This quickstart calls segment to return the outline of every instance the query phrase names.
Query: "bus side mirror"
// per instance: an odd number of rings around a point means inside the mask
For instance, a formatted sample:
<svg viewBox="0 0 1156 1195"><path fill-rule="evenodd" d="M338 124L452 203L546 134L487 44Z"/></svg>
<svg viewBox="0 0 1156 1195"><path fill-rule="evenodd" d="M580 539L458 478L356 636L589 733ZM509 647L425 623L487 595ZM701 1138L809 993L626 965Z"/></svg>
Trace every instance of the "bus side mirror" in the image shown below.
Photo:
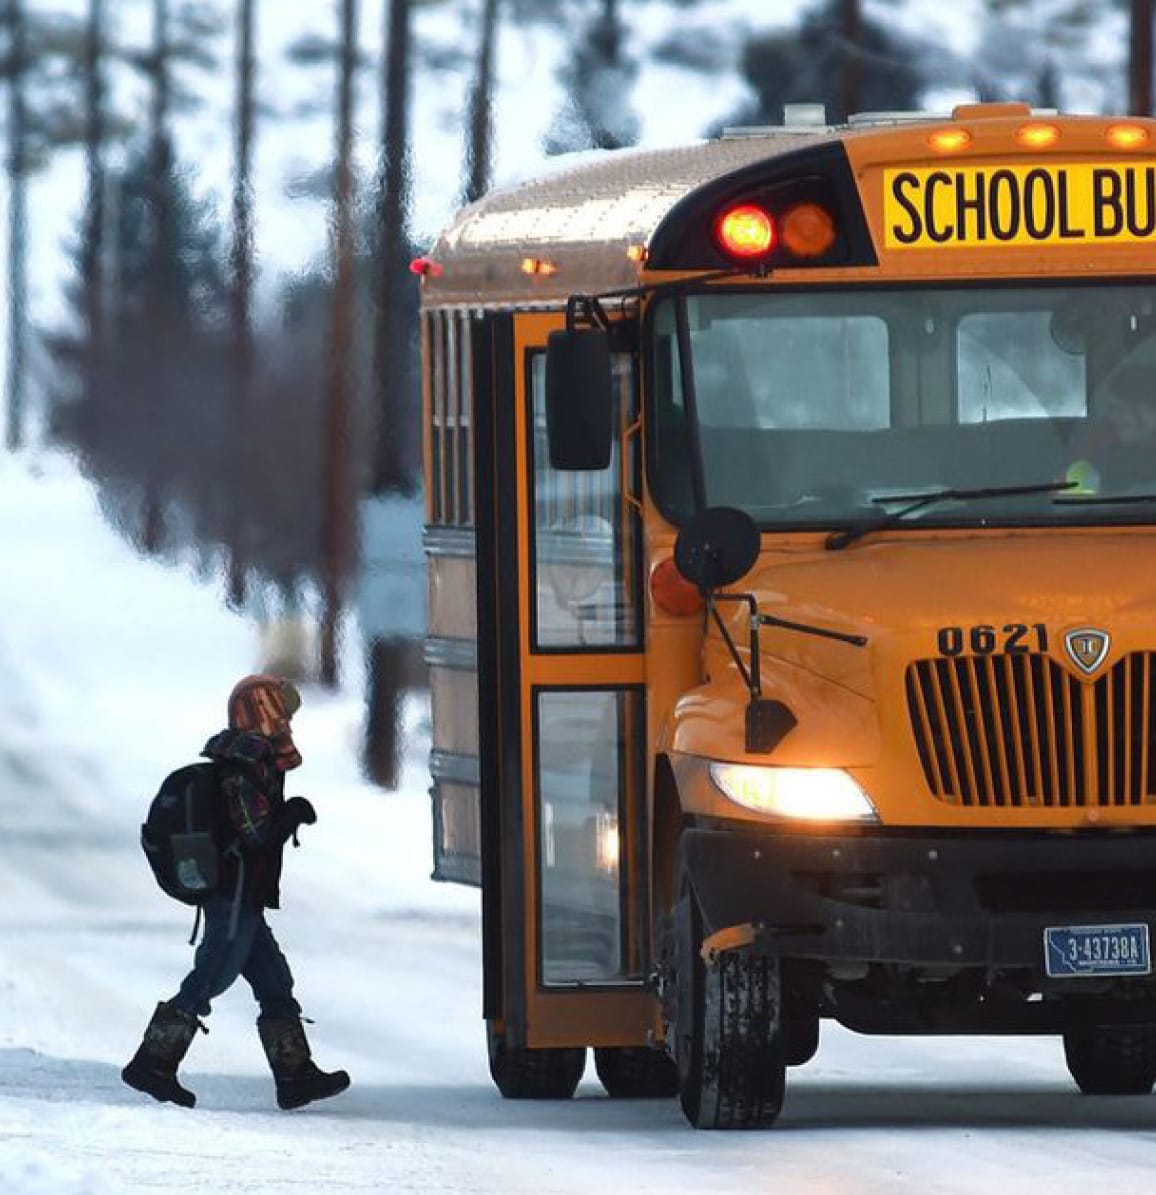
<svg viewBox="0 0 1156 1195"><path fill-rule="evenodd" d="M755 523L745 511L727 507L713 507L698 511L680 531L675 542L674 559L679 573L705 594L739 580L752 568L760 553L760 538Z"/></svg>
<svg viewBox="0 0 1156 1195"><path fill-rule="evenodd" d="M564 471L593 471L606 469L610 464L613 444L613 389L609 336L603 329L554 331L548 338L546 368L546 421L550 463L552 468Z"/></svg>

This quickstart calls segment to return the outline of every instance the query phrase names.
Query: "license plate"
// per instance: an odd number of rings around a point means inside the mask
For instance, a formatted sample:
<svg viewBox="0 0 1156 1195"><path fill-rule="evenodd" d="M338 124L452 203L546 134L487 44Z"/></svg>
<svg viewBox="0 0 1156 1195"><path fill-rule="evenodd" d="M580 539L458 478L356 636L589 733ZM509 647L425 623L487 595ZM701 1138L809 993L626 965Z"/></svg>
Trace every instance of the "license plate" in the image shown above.
<svg viewBox="0 0 1156 1195"><path fill-rule="evenodd" d="M1151 972L1148 925L1136 924L1048 927L1044 934L1046 974L1053 977L1123 975L1145 975Z"/></svg>

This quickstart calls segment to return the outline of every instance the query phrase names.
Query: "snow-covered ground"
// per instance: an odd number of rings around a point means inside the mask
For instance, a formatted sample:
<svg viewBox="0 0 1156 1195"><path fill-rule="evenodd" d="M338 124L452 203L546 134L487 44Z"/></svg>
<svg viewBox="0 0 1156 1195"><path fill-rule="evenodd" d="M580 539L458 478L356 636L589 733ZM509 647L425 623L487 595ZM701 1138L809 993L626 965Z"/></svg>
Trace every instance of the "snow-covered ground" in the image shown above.
<svg viewBox="0 0 1156 1195"><path fill-rule="evenodd" d="M123 1087L118 1077L157 999L170 995L190 961L188 915L156 890L136 844L138 822L160 775L194 755L222 719L225 694L237 676L259 665L255 628L221 608L215 585L138 558L102 521L91 491L63 457L0 456L0 1187L2 1195L339 1192L494 1193L662 1192L869 1195L885 1192L985 1193L1013 1183L1017 1194L1147 1189L1156 1145L1156 1100L1080 1098L1068 1078L1056 1040L871 1040L828 1029L818 1059L792 1076L783 1120L767 1134L705 1134L688 1130L674 1101L612 1103L589 1076L572 1103L503 1103L490 1083L484 1060L476 893L430 883L425 712L412 710L412 742L401 793L388 795L363 783L355 761L362 711L357 684L335 696L309 687L296 726L306 766L294 776L321 816L287 860L286 899L273 924L293 964L320 1063L352 1072L353 1088L335 1100L292 1114L278 1112L253 1025L254 1007L243 982L222 997L183 1071L200 1100L192 1112L158 1104Z"/></svg>

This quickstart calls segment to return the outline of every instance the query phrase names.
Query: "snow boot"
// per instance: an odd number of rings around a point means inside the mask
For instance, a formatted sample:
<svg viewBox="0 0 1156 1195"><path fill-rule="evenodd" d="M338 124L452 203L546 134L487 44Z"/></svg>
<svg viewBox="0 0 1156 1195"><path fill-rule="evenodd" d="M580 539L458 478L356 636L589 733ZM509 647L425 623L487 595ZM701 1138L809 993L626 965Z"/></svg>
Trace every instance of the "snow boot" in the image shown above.
<svg viewBox="0 0 1156 1195"><path fill-rule="evenodd" d="M312 1062L310 1048L301 1022L299 1018L276 1019L260 1017L257 1022L258 1032L276 1083L277 1102L281 1109L287 1110L301 1107L314 1101L331 1097L345 1090L350 1084L350 1076L343 1070L324 1072Z"/></svg>
<svg viewBox="0 0 1156 1195"><path fill-rule="evenodd" d="M145 1031L141 1044L133 1058L122 1071L122 1079L128 1085L162 1102L170 1102L185 1107L194 1107L196 1096L177 1081L177 1068L184 1057L198 1028L203 1028L197 1018L161 1001L157 1007Z"/></svg>

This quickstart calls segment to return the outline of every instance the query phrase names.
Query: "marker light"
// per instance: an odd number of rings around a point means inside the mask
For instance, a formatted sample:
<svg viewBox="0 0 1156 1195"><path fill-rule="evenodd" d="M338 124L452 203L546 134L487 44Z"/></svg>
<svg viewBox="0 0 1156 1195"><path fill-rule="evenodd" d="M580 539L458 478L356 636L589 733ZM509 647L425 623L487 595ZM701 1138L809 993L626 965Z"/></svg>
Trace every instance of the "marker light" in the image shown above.
<svg viewBox="0 0 1156 1195"><path fill-rule="evenodd" d="M522 260L521 269L523 273L533 276L551 276L557 273L558 268L555 262L540 258L528 257Z"/></svg>
<svg viewBox="0 0 1156 1195"><path fill-rule="evenodd" d="M628 260L636 264L645 264L648 259L648 250L646 246L642 244L631 244L626 251Z"/></svg>
<svg viewBox="0 0 1156 1195"><path fill-rule="evenodd" d="M655 604L666 613L675 616L686 616L700 612L704 607L704 600L698 589L679 572L672 557L668 558L658 564L650 574L650 592Z"/></svg>
<svg viewBox="0 0 1156 1195"><path fill-rule="evenodd" d="M941 153L954 153L965 149L970 143L972 139L971 135L967 130L960 128L951 128L934 131L930 134L927 140L931 149Z"/></svg>
<svg viewBox="0 0 1156 1195"><path fill-rule="evenodd" d="M789 209L781 221L781 234L783 246L795 256L807 258L820 256L828 251L834 243L836 235L834 222L830 214L817 204L805 203Z"/></svg>
<svg viewBox="0 0 1156 1195"><path fill-rule="evenodd" d="M716 235L719 243L726 253L734 257L749 260L765 256L773 249L775 234L772 219L764 209L752 204L743 204L730 209L719 218L716 224Z"/></svg>
<svg viewBox="0 0 1156 1195"><path fill-rule="evenodd" d="M410 272L423 278L428 277L440 277L443 273L443 267L428 257L422 256L411 261L409 268Z"/></svg>
<svg viewBox="0 0 1156 1195"><path fill-rule="evenodd" d="M1107 129L1105 135L1107 141L1114 147L1120 149L1138 149L1143 147L1148 143L1150 136L1148 129L1143 126L1134 124L1114 124Z"/></svg>
<svg viewBox="0 0 1156 1195"><path fill-rule="evenodd" d="M1023 146L1032 149L1041 149L1048 148L1058 143L1060 136L1060 131L1056 126L1049 124L1030 124L1019 127L1015 135L1017 142Z"/></svg>
<svg viewBox="0 0 1156 1195"><path fill-rule="evenodd" d="M716 786L733 802L754 812L812 822L857 821L878 821L874 806L849 774L841 769L754 766L713 762L710 766L711 777Z"/></svg>

